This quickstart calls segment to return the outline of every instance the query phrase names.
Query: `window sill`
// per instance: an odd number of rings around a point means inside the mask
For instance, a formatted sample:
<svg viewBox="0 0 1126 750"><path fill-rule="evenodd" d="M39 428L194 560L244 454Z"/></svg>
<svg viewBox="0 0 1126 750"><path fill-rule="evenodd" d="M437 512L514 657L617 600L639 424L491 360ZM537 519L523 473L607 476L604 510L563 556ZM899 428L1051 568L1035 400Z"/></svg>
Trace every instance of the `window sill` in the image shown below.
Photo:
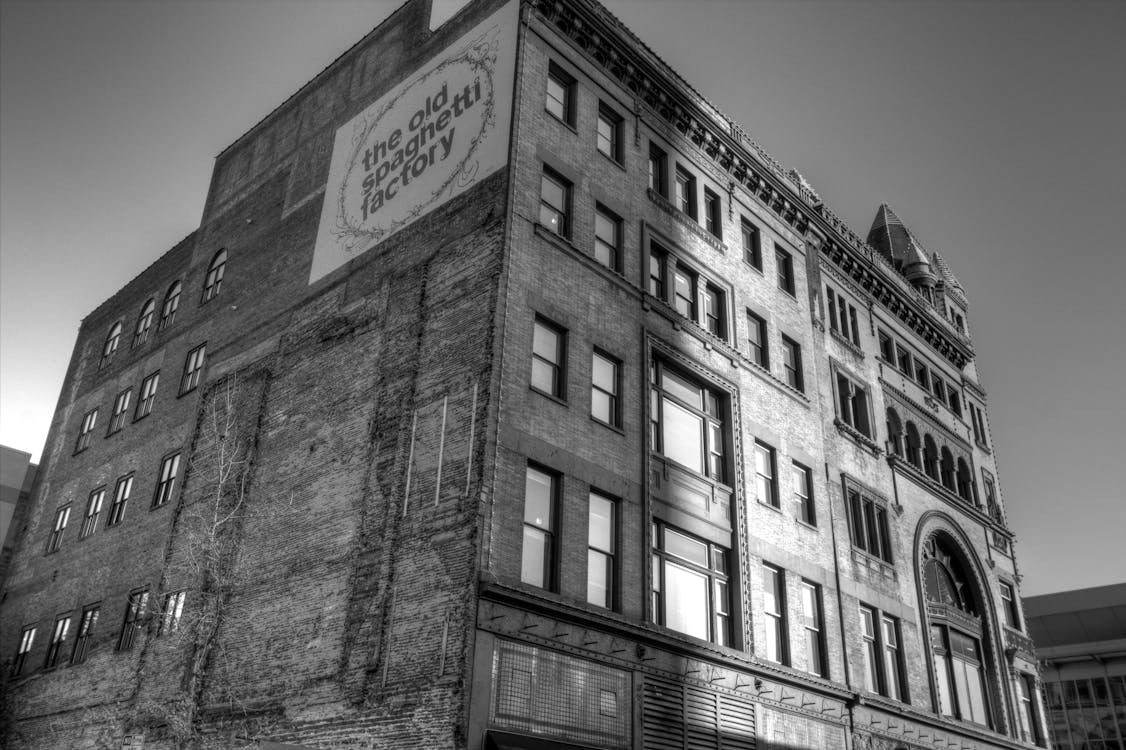
<svg viewBox="0 0 1126 750"><path fill-rule="evenodd" d="M624 161L607 154L599 149L596 149L600 155L612 164L620 169L624 172L628 171L625 166Z"/></svg>
<svg viewBox="0 0 1126 750"><path fill-rule="evenodd" d="M727 254L726 244L704 229L695 218L676 207L666 198L650 188L646 190L649 199L666 213L683 225L699 238L722 254Z"/></svg>
<svg viewBox="0 0 1126 750"><path fill-rule="evenodd" d="M780 507L764 501L760 499L756 498L756 501L759 506L769 509L774 512L781 514L782 512Z"/></svg>
<svg viewBox="0 0 1126 750"><path fill-rule="evenodd" d="M897 574L894 564L877 557L853 545L852 550L852 557L854 561L870 569L876 570L885 578L891 580L897 579Z"/></svg>
<svg viewBox="0 0 1126 750"><path fill-rule="evenodd" d="M875 442L870 438L839 418L835 416L834 423L840 433L853 440L873 453L877 457L883 453L883 449Z"/></svg>
<svg viewBox="0 0 1126 750"><path fill-rule="evenodd" d="M591 421L611 431L623 436L626 434L624 430L621 426L612 424L604 421L592 415L590 416Z"/></svg>
<svg viewBox="0 0 1126 750"><path fill-rule="evenodd" d="M815 532L820 533L820 529L816 524L805 521L799 518L795 518L796 523L801 527L804 527Z"/></svg>
<svg viewBox="0 0 1126 750"><path fill-rule="evenodd" d="M144 414L134 417L131 421L132 424L136 424L147 417L150 416L151 412Z"/></svg>
<svg viewBox="0 0 1126 750"><path fill-rule="evenodd" d="M744 265L750 268L754 271L760 276L765 276L765 274L762 265L756 265L748 261L744 255Z"/></svg>
<svg viewBox="0 0 1126 750"><path fill-rule="evenodd" d="M545 108L544 111L548 116L549 120L557 123L565 127L577 136L578 134L577 127L573 124L565 120L561 119L549 110Z"/></svg>
<svg viewBox="0 0 1126 750"><path fill-rule="evenodd" d="M860 358L864 358L865 354L861 347L850 339L845 336L835 329L830 328L829 335L849 351Z"/></svg>
<svg viewBox="0 0 1126 750"><path fill-rule="evenodd" d="M541 390L529 384L529 390L565 407L569 406L568 402L561 397Z"/></svg>

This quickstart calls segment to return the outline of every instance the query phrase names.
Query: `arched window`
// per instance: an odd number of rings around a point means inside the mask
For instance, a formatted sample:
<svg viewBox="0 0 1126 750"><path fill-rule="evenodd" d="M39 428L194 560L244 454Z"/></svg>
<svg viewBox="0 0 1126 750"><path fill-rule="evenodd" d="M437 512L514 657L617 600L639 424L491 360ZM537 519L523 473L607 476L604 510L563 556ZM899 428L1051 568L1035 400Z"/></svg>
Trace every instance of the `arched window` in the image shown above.
<svg viewBox="0 0 1126 750"><path fill-rule="evenodd" d="M923 584L927 605L930 645L934 660L934 676L938 713L986 726L993 727L987 685L992 680L989 675L989 645L983 634L986 630L980 604L982 600L967 572L967 568L951 542L936 532L923 545Z"/></svg>
<svg viewBox="0 0 1126 750"><path fill-rule="evenodd" d="M908 462L916 468L921 468L921 463L920 448L921 444L919 431L913 422L908 421L906 428L906 455Z"/></svg>
<svg viewBox="0 0 1126 750"><path fill-rule="evenodd" d="M158 326L158 330L164 330L173 323L177 312L181 291L181 283L178 279L169 288L166 294L162 307L161 316Z"/></svg>
<svg viewBox="0 0 1126 750"><path fill-rule="evenodd" d="M209 267L205 279L201 302L204 303L212 299L217 296L221 289L227 257L227 253L225 249L221 249L214 257Z"/></svg>
<svg viewBox="0 0 1126 750"><path fill-rule="evenodd" d="M103 346L103 351L99 367L105 366L116 351L119 345L122 331L122 325L119 320L111 328Z"/></svg>
<svg viewBox="0 0 1126 750"><path fill-rule="evenodd" d="M924 471L928 477L936 481L939 481L938 466L938 453L935 441L932 436L928 434L924 439L923 464Z"/></svg>
<svg viewBox="0 0 1126 750"><path fill-rule="evenodd" d="M886 412L886 424L888 432L890 448L894 454L900 457L904 457L903 430L902 423L898 414L894 408L889 407Z"/></svg>
<svg viewBox="0 0 1126 750"><path fill-rule="evenodd" d="M155 310L155 304L154 300L150 298L144 305L138 318L132 344L133 347L139 346L147 341L152 324Z"/></svg>
<svg viewBox="0 0 1126 750"><path fill-rule="evenodd" d="M951 451L945 445L941 450L940 475L941 484L948 490L955 491L954 460Z"/></svg>
<svg viewBox="0 0 1126 750"><path fill-rule="evenodd" d="M972 475L968 465L964 458L957 459L957 492L962 499L969 503L977 504L976 492L973 484Z"/></svg>

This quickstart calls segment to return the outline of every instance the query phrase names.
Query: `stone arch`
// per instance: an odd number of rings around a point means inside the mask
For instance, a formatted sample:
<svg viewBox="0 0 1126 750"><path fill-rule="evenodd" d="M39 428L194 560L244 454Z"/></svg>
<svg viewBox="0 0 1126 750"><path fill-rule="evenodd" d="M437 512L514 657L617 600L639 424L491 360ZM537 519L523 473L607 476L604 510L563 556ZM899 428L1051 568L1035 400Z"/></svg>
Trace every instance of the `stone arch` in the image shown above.
<svg viewBox="0 0 1126 750"><path fill-rule="evenodd" d="M935 481L939 481L938 460L939 460L937 446L933 437L929 433L924 436L923 461L923 468L926 475Z"/></svg>
<svg viewBox="0 0 1126 750"><path fill-rule="evenodd" d="M895 456L904 457L903 425L897 411L892 407L888 407L886 411L886 424L888 432L890 448Z"/></svg>
<svg viewBox="0 0 1126 750"><path fill-rule="evenodd" d="M956 487L955 482L955 466L953 456L949 448L943 445L940 452L940 481L943 487L951 491L955 491Z"/></svg>
<svg viewBox="0 0 1126 750"><path fill-rule="evenodd" d="M921 445L920 434L918 429L913 421L908 421L906 427L905 441L906 443L906 457L908 462L916 468L921 468Z"/></svg>
<svg viewBox="0 0 1126 750"><path fill-rule="evenodd" d="M973 480L972 473L969 468L968 464L964 458L960 457L957 460L957 471L956 475L957 491L960 497L968 503L977 504L976 489Z"/></svg>

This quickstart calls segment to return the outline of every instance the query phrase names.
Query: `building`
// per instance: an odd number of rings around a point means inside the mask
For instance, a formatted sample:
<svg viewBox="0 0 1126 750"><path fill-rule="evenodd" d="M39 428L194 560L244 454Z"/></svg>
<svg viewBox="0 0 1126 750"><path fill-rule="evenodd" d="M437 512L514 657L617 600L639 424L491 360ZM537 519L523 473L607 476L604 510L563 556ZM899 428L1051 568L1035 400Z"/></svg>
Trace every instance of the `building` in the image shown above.
<svg viewBox="0 0 1126 750"><path fill-rule="evenodd" d="M1050 739L1056 750L1123 750L1126 746L1126 583L1029 597L1024 600L1028 631L1037 645Z"/></svg>
<svg viewBox="0 0 1126 750"><path fill-rule="evenodd" d="M36 475L37 465L30 462L31 454L6 446L0 445L0 542L3 546L0 555L0 585L4 580L14 550L15 536L12 528L22 523L33 483Z"/></svg>
<svg viewBox="0 0 1126 750"><path fill-rule="evenodd" d="M1023 630L1017 577L961 284L887 206L880 207L866 242L847 228L797 173L787 172L592 0L476 0L431 34L424 0L411 0L218 156L200 226L84 319L45 451L40 483L9 579L0 648L9 661L7 733L13 747L173 747L616 748L1022 748L1044 737L1033 645Z"/></svg>

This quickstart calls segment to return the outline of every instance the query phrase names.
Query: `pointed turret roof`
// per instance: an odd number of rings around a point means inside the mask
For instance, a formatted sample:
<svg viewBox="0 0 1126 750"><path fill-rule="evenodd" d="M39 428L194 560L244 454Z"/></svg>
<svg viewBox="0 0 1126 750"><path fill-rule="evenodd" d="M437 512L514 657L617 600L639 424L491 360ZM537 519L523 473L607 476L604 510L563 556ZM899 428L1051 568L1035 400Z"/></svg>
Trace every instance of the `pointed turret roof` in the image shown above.
<svg viewBox="0 0 1126 750"><path fill-rule="evenodd" d="M867 237L867 243L887 259L913 283L929 286L933 286L936 280L931 268L929 255L918 240L886 203L880 206Z"/></svg>
<svg viewBox="0 0 1126 750"><path fill-rule="evenodd" d="M934 253L932 257L934 266L938 271L942 283L948 293L952 293L964 303L966 300L965 291L959 280L953 274L945 260L938 253Z"/></svg>

